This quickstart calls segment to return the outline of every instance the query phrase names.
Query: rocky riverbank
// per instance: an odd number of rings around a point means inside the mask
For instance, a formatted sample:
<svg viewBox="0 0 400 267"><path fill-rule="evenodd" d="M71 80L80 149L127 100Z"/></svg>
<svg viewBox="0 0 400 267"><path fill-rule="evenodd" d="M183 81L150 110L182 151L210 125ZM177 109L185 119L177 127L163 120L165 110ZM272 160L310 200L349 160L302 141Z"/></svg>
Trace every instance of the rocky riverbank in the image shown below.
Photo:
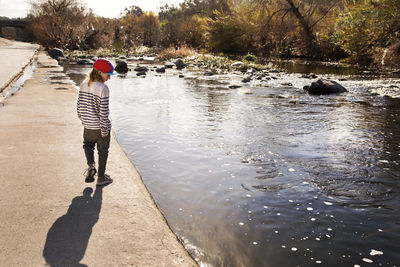
<svg viewBox="0 0 400 267"><path fill-rule="evenodd" d="M191 71L202 72L204 76L227 75L235 76L235 83L229 85L229 88L238 88L246 86L250 83L264 84L268 85L271 80L280 80L280 76L285 76L288 72L280 67L276 63L271 61L264 64L255 63L255 57L249 57L250 61L245 57L241 60L231 60L226 57L197 53L193 50L181 53L177 50L175 54L171 53L166 56L165 53L157 53L148 50L143 52L128 56L110 52L105 50L89 51L62 51L58 49L53 49L48 52L52 57L56 59L62 64L74 64L91 66L97 58L105 57L114 61L116 65L115 69L118 73L123 75L130 71L134 71L137 76L145 77L149 71L154 71L158 73L163 73L168 69L174 69L181 70L186 69ZM347 78L339 77L321 77L319 75L306 71L300 74L301 78L311 80L308 84L304 86L304 90L311 94L325 94L346 92L345 88L337 89L344 86L339 84L340 80L344 80ZM392 69L358 69L346 64L315 62L307 63L307 64L315 65L317 70L319 66L326 69L330 65L334 67L354 69L364 74L373 73L374 75L389 76L399 76L400 72ZM283 79L279 84L282 86L293 86L293 84ZM184 78L186 74L179 72L179 77ZM236 77L241 77L238 83Z"/></svg>

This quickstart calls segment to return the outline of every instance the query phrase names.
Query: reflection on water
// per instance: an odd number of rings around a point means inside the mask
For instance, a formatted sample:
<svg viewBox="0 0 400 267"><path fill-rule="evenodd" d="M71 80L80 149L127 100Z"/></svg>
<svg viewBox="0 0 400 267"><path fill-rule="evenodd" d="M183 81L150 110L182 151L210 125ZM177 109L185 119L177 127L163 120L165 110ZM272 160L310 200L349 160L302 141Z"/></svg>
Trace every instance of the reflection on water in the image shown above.
<svg viewBox="0 0 400 267"><path fill-rule="evenodd" d="M372 262L377 265L392 266L400 263L398 248L399 225L400 127L399 120L400 98L392 98L384 95L399 96L398 80L355 80L350 77L341 82L350 92L346 94L320 97L305 94L301 87L311 82L297 74L274 73L275 78L267 81L241 84L242 74L203 77L200 73L184 71L185 78L179 78L176 70L168 70L164 75L149 71L146 78L139 78L131 71L124 77L114 77L108 82L111 92L111 108L113 124L118 140L143 177L145 183L171 226L193 256L203 265L224 266L361 266ZM245 85L237 89L228 89L230 84ZM70 72L82 73L88 69L70 69ZM293 86L282 85L289 81Z"/></svg>
<svg viewBox="0 0 400 267"><path fill-rule="evenodd" d="M278 68L283 70L289 73L297 73L310 74L308 73L323 74L337 75L341 76L343 75L350 76L357 76L365 80L393 77L392 71L388 70L380 69L372 70L365 67L351 67L350 65L341 63L319 62L305 60L303 59L296 59L294 60L282 60L274 62L274 65ZM397 74L397 79L400 75Z"/></svg>
<svg viewBox="0 0 400 267"><path fill-rule="evenodd" d="M24 84L27 80L31 78L36 67L36 63L32 63L26 67L23 73L15 82L5 95L4 97L7 98L9 98L15 94ZM0 105L1 107L1 103Z"/></svg>

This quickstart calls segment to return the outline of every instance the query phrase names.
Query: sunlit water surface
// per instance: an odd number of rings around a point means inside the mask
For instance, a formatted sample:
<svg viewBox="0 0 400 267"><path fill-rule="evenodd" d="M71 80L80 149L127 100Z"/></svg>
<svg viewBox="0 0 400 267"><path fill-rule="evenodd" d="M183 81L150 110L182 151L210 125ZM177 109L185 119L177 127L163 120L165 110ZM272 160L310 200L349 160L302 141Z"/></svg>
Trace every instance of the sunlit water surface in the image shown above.
<svg viewBox="0 0 400 267"><path fill-rule="evenodd" d="M113 77L108 83L111 91L111 113L113 128L119 142L142 176L145 183L171 227L197 261L204 266L370 266L400 266L400 218L399 214L400 138L400 80L395 78L365 79L358 76L334 76L350 91L346 94L327 96L310 96L301 89L305 85L309 85L311 81L298 74L273 73L270 80L242 84L243 73L205 77L202 71L183 70L184 79L178 77L179 71L168 69L164 75L149 71L146 78L137 77L135 71ZM67 74L78 81L89 69L66 65ZM244 86L236 89L228 89L231 84Z"/></svg>

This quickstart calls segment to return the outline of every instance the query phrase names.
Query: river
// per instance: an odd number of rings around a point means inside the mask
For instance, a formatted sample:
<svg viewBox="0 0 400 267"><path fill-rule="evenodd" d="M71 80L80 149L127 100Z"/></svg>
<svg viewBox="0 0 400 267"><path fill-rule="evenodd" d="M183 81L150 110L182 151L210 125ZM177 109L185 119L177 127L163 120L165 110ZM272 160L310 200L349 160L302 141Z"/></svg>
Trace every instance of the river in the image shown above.
<svg viewBox="0 0 400 267"><path fill-rule="evenodd" d="M146 78L138 77L133 70L126 75L115 75L108 83L111 95L110 105L112 122L118 141L141 175L143 180L172 229L201 266L400 266L400 198L400 97L400 77L384 77L356 69L347 69L338 72L338 67L311 65L297 67L302 72L314 71L318 76L338 80L350 92L339 95L311 96L304 92L302 87L311 83L311 79L305 78L294 68L284 64L286 72L269 73L269 80L240 83L244 75L239 72L204 77L203 71L195 68L181 70L169 69L164 73L148 72ZM78 83L90 68L66 64L65 72ZM241 85L240 89L229 89L229 85ZM132 62L131 67L137 66L137 62Z"/></svg>

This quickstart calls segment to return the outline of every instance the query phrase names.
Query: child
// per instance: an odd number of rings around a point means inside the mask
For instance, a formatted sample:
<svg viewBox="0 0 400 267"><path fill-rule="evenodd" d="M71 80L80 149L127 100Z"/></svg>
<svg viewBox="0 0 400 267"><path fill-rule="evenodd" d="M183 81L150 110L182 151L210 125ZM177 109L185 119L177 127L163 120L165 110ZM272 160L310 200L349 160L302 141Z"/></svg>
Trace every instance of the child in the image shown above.
<svg viewBox="0 0 400 267"><path fill-rule="evenodd" d="M109 119L109 89L105 82L110 79L110 75L113 75L114 66L108 60L102 59L98 59L94 64L88 78L81 84L77 104L77 110L78 116L84 126L83 141L83 146L88 166L85 176L85 182L89 183L95 181L94 177L97 172L94 159L94 148L97 143L98 157L98 176L97 185L100 186L109 184L113 182L109 175L105 174L110 140L111 123Z"/></svg>

